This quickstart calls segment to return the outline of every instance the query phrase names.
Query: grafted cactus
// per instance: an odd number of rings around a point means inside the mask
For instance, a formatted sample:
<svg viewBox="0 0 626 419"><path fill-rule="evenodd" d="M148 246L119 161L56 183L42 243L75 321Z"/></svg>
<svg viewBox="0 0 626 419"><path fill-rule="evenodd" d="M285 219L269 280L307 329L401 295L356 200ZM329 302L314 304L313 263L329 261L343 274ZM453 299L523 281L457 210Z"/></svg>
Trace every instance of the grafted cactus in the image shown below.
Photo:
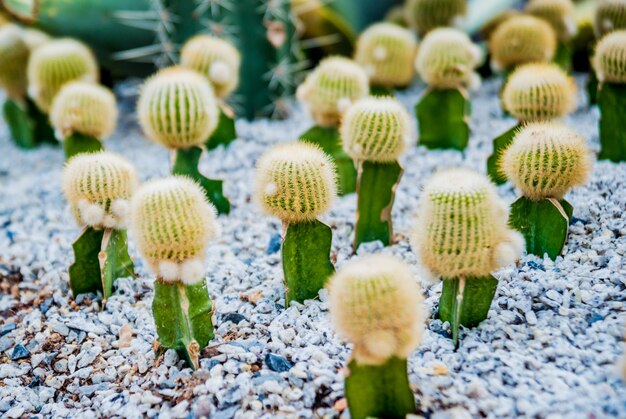
<svg viewBox="0 0 626 419"><path fill-rule="evenodd" d="M101 292L103 296L103 305L111 295L113 283L118 277L133 276L133 262L128 254L126 226L128 215L129 202L136 188L137 177L133 166L123 158L115 154L103 151L77 155L68 162L63 170L62 187L76 220L83 230L73 245L75 260L69 269L70 286L74 295Z"/></svg>
<svg viewBox="0 0 626 419"><path fill-rule="evenodd" d="M574 131L564 126L550 123L534 123L526 126L517 133L511 144L503 153L500 164L503 173L524 195L511 205L510 224L525 236L527 252L543 257L545 252L553 260L560 254L566 241L569 222L574 209L563 197L572 187L586 182L591 168L592 156L582 137Z"/></svg>
<svg viewBox="0 0 626 419"><path fill-rule="evenodd" d="M467 35L459 30L448 28L439 28L428 33L421 44L417 55L416 66L419 76L430 86L415 108L419 127L419 143L429 148L452 148L462 150L466 148L469 138L469 127L468 122L471 112L471 106L465 86L476 87L480 82L480 77L473 71L481 63L481 53L477 46L473 44Z"/></svg>
<svg viewBox="0 0 626 419"><path fill-rule="evenodd" d="M215 205L219 213L229 213L230 203L222 192L222 181L205 178L200 172L197 166L204 150L200 147L215 130L218 124L219 112L217 101L210 83L202 76L195 71L179 66L162 69L155 75L147 80L142 88L137 107L139 122L145 134L152 140L173 150L173 174L190 176L201 185L210 201Z"/></svg>
<svg viewBox="0 0 626 419"><path fill-rule="evenodd" d="M397 160L412 137L409 115L403 106L393 98L366 98L352 105L345 113L340 133L343 146L346 152L353 158L358 169L357 186L358 202L354 246L355 252L361 243L379 240L385 245L393 243L392 210L396 190L402 176L403 170Z"/></svg>
<svg viewBox="0 0 626 419"><path fill-rule="evenodd" d="M307 299L316 298L320 289L324 287L326 281L334 271L330 258L332 231L327 225L317 220L318 216L328 211L336 196L336 177L334 163L318 146L302 142L276 146L261 157L257 164L256 173L256 198L258 203L265 212L278 218L283 222L284 233L282 247L282 257L287 303L294 301L302 302Z"/></svg>
<svg viewBox="0 0 626 419"><path fill-rule="evenodd" d="M368 417L402 417L415 412L415 400L409 385L407 370L407 357L418 346L422 339L425 316L420 288L414 279L407 265L394 257L383 255L374 255L348 263L332 277L329 286L329 309L333 325L340 336L355 346L346 370L345 391L351 418L364 419Z"/></svg>
<svg viewBox="0 0 626 419"><path fill-rule="evenodd" d="M207 290L205 276L205 253L209 242L219 235L215 209L209 204L202 188L192 180L181 176L173 176L151 181L141 187L132 201L131 210L133 236L140 252L157 277L154 284L155 292L152 307L159 343L163 347L176 350L194 369L199 366L199 353L214 336L212 320L212 304Z"/></svg>
<svg viewBox="0 0 626 419"><path fill-rule="evenodd" d="M497 287L497 280L490 273L517 260L523 248L523 238L507 226L507 210L494 187L485 176L465 169L452 169L434 175L425 187L419 209L413 240L415 249L421 262L434 276L443 278L443 289L438 311L442 320L450 322L454 339L457 343L459 325L474 327L486 318Z"/></svg>
<svg viewBox="0 0 626 419"><path fill-rule="evenodd" d="M467 12L467 0L408 0L406 4L407 19L409 23L418 33L423 35L432 30L439 27L454 26L459 24Z"/></svg>
<svg viewBox="0 0 626 419"><path fill-rule="evenodd" d="M108 136L115 130L118 114L115 96L109 89L90 82L74 81L63 86L53 101L50 113L50 120L56 132L57 140L62 141L67 160L78 153L103 150L102 140Z"/></svg>
<svg viewBox="0 0 626 419"><path fill-rule="evenodd" d="M598 0L596 5L595 24L595 32L600 36L616 30L626 29L626 0Z"/></svg>

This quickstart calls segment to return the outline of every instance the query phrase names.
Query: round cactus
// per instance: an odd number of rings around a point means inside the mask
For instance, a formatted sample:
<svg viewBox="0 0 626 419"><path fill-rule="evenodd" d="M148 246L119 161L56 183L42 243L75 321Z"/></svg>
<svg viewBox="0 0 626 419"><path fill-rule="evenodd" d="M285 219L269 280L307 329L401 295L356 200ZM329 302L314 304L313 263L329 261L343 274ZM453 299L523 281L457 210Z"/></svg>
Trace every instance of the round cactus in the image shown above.
<svg viewBox="0 0 626 419"><path fill-rule="evenodd" d="M480 80L478 75L473 71L481 60L481 53L478 47L474 45L466 34L458 30L450 28L441 28L432 31L423 39L418 52L416 62L416 68L421 78L432 87L441 88L453 88L465 85L474 86Z"/></svg>
<svg viewBox="0 0 626 419"><path fill-rule="evenodd" d="M467 0L408 0L406 4L407 10L407 18L411 26L418 32L423 34L432 30L438 27L453 26L462 18L464 17L467 11Z"/></svg>
<svg viewBox="0 0 626 419"><path fill-rule="evenodd" d="M140 252L160 279L169 282L180 281L188 285L196 284L204 278L204 264L205 252L209 241L214 239L220 234L214 207L208 202L200 186L188 178L179 176L171 176L148 182L139 189L133 199L131 205L132 231Z"/></svg>
<svg viewBox="0 0 626 419"><path fill-rule="evenodd" d="M339 335L354 345L353 355L359 364L379 365L384 363L393 356L406 359L422 339L425 316L420 288L411 273L407 265L394 257L386 255L374 255L348 263L330 279L329 308L332 321Z"/></svg>
<svg viewBox="0 0 626 419"><path fill-rule="evenodd" d="M531 0L526 7L526 12L532 15L545 20L552 26L561 41L567 41L576 35L578 29L575 17L575 10L572 0Z"/></svg>
<svg viewBox="0 0 626 419"><path fill-rule="evenodd" d="M626 30L621 30L610 33L604 37L598 42L592 62L597 77L599 81L613 83L622 84L626 83Z"/></svg>
<svg viewBox="0 0 626 419"><path fill-rule="evenodd" d="M18 99L23 98L26 92L27 82L25 71L27 67L30 51L28 46L24 39L24 30L13 24L7 24L0 27L0 86L6 90L7 95L11 98Z"/></svg>
<svg viewBox="0 0 626 419"><path fill-rule="evenodd" d="M319 65L309 74L304 82L297 88L297 96L299 100L307 105L316 123L322 126L338 126L342 114L354 102L365 97L369 94L369 81L364 69L353 61L342 57L330 57L321 61Z"/></svg>
<svg viewBox="0 0 626 419"><path fill-rule="evenodd" d="M24 40L28 46L31 51L44 44L48 42L52 39L49 35L39 30L29 27L24 29Z"/></svg>
<svg viewBox="0 0 626 419"><path fill-rule="evenodd" d="M355 160L363 160L379 162L394 162L403 151L406 144L411 138L411 128L409 115L405 108L396 100L392 98L376 98L372 97L360 100L349 108L344 115L341 130L341 137L344 149Z"/></svg>
<svg viewBox="0 0 626 419"><path fill-rule="evenodd" d="M598 0L596 5L595 26L596 32L600 35L608 33L615 30L626 29L626 0Z"/></svg>
<svg viewBox="0 0 626 419"><path fill-rule="evenodd" d="M98 68L96 60L89 48L79 41L72 39L56 39L48 42L38 47L32 52L28 65L28 88L29 94L41 110L45 112L49 111L54 98L63 85L71 81L80 80L94 82L98 80Z"/></svg>
<svg viewBox="0 0 626 419"><path fill-rule="evenodd" d="M547 123L534 123L526 126L517 133L511 144L504 152L500 160L501 169L505 176L522 191L525 196L533 200L548 198L560 199L574 186L582 184L587 180L591 167L592 157L584 139L576 132L564 126Z"/></svg>
<svg viewBox="0 0 626 419"><path fill-rule="evenodd" d="M367 28L360 36L356 44L355 61L362 66L370 77L371 82L376 85L391 87L409 85L414 75L414 61L417 48L417 41L415 35L410 31L392 23L378 23Z"/></svg>
<svg viewBox="0 0 626 419"><path fill-rule="evenodd" d="M72 134L77 133L90 136L98 139L102 139L110 135L115 129L118 114L115 97L109 89L89 82L76 81L68 83L61 89L53 101L50 113L50 120L60 138L64 138Z"/></svg>
<svg viewBox="0 0 626 419"><path fill-rule="evenodd" d="M262 208L268 213L277 217L287 223L295 223L314 220L329 209L336 196L337 190L335 168L329 156L322 152L318 146L303 142L298 142L276 146L262 156L257 164L257 200Z"/></svg>
<svg viewBox="0 0 626 419"><path fill-rule="evenodd" d="M507 226L508 214L507 207L498 196L495 188L485 176L465 169L454 169L435 174L425 187L422 197L413 239L416 250L423 264L434 276L448 278L471 276L485 276L501 267L514 262L520 255L524 245L523 238Z"/></svg>
<svg viewBox="0 0 626 419"><path fill-rule="evenodd" d="M200 145L205 142L217 127L219 111L213 89L208 81L195 71L179 66L175 66L161 70L146 81L141 91L137 107L137 111L140 124L145 134L152 140L170 148L188 148Z"/></svg>
<svg viewBox="0 0 626 419"><path fill-rule="evenodd" d="M574 80L556 64L528 64L518 68L509 78L502 93L503 108L522 121L537 121L548 120L561 117L571 112L575 109L577 101L577 88Z"/></svg>
<svg viewBox="0 0 626 419"><path fill-rule="evenodd" d="M498 26L489 39L489 48L492 58L492 67L499 69L510 69L525 63L551 61L555 55L557 43L557 37L553 28L544 20L531 16L522 15L511 17Z"/></svg>
<svg viewBox="0 0 626 419"><path fill-rule="evenodd" d="M97 228L109 228L120 229L125 227L128 214L129 201L137 187L137 178L134 168L127 160L113 153L103 152L79 154L70 160L64 168L62 178L62 189L72 208L73 213L79 225Z"/></svg>
<svg viewBox="0 0 626 419"><path fill-rule="evenodd" d="M239 80L239 73L241 58L237 49L232 45L226 41L209 35L199 35L190 39L183 47L181 53L181 65L197 71L205 76L211 83L215 91L216 96L223 98L227 96L237 87Z"/></svg>

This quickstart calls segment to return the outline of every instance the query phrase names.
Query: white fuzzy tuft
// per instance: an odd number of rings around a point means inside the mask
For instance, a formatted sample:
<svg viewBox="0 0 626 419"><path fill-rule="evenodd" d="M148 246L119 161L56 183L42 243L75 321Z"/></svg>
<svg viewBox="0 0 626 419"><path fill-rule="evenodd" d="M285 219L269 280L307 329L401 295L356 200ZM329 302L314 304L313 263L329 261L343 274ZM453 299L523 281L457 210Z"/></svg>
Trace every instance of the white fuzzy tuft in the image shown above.
<svg viewBox="0 0 626 419"><path fill-rule="evenodd" d="M102 225L106 228L114 228L118 226L117 220L116 220L114 216L110 215L105 215L102 221Z"/></svg>
<svg viewBox="0 0 626 419"><path fill-rule="evenodd" d="M352 150L354 154L360 154L362 152L362 148L361 144L357 143L354 143L352 146Z"/></svg>
<svg viewBox="0 0 626 419"><path fill-rule="evenodd" d="M382 61L386 59L388 54L386 48L385 48L381 46L377 46L372 52L372 56L375 60L380 61Z"/></svg>
<svg viewBox="0 0 626 419"><path fill-rule="evenodd" d="M63 141L66 137L63 133L63 131L59 129L55 129L54 131L54 135L57 140L59 141Z"/></svg>
<svg viewBox="0 0 626 419"><path fill-rule="evenodd" d="M578 32L578 27L576 22L575 19L571 18L566 18L564 22L567 34L571 37L574 37Z"/></svg>
<svg viewBox="0 0 626 419"><path fill-rule="evenodd" d="M217 61L212 63L209 70L209 76L212 82L219 84L223 84L228 83L230 70L227 64L221 61Z"/></svg>
<svg viewBox="0 0 626 419"><path fill-rule="evenodd" d="M463 28L464 24L465 24L466 20L465 16L461 15L457 15L452 19L452 23L451 26L455 28L459 28L459 29Z"/></svg>
<svg viewBox="0 0 626 419"><path fill-rule="evenodd" d="M601 25L605 33L606 32L613 30L614 26L613 22L610 19L606 18L602 21Z"/></svg>
<svg viewBox="0 0 626 419"><path fill-rule="evenodd" d="M181 270L179 264L171 261L161 261L158 266L158 274L160 278L168 282L172 282L176 281L181 277L180 272Z"/></svg>
<svg viewBox="0 0 626 419"><path fill-rule="evenodd" d="M524 246L524 238L518 233L512 231L507 241L499 244L494 251L494 260L498 266L506 266L518 261Z"/></svg>
<svg viewBox="0 0 626 419"><path fill-rule="evenodd" d="M477 45L476 44L472 44L470 48L470 51L474 60L474 63L478 65L482 63L484 61L485 57L482 49Z"/></svg>
<svg viewBox="0 0 626 419"><path fill-rule="evenodd" d="M387 330L380 330L378 331L373 331L364 338L363 343L365 349L368 354L382 360L387 360L396 353L397 342L396 338L392 332Z"/></svg>
<svg viewBox="0 0 626 419"><path fill-rule="evenodd" d="M180 265L180 279L184 284L189 285L193 285L205 279L205 269L204 265L202 261L197 259L191 259L184 262Z"/></svg>
<svg viewBox="0 0 626 419"><path fill-rule="evenodd" d="M366 74L369 78L371 78L375 75L376 71L375 67L372 65L368 65L370 64L366 65L363 68Z"/></svg>
<svg viewBox="0 0 626 419"><path fill-rule="evenodd" d="M124 218L128 215L129 211L129 204L128 200L124 199L116 199L118 200L114 200L111 204L111 212L120 218Z"/></svg>
<svg viewBox="0 0 626 419"><path fill-rule="evenodd" d="M296 96L297 100L302 102L306 101L309 91L309 86L305 83L301 83L303 84L299 85L296 91Z"/></svg>
<svg viewBox="0 0 626 419"><path fill-rule="evenodd" d="M337 108L340 113L344 113L350 106L353 102L349 99L351 98L349 98L345 97L341 98L337 101Z"/></svg>
<svg viewBox="0 0 626 419"><path fill-rule="evenodd" d="M86 225L93 226L101 225L105 216L105 210L98 205L86 203L81 206L83 207L79 209L82 220Z"/></svg>
<svg viewBox="0 0 626 419"><path fill-rule="evenodd" d="M265 185L264 190L264 194L267 196L274 196L278 191L277 185L274 183L269 183Z"/></svg>

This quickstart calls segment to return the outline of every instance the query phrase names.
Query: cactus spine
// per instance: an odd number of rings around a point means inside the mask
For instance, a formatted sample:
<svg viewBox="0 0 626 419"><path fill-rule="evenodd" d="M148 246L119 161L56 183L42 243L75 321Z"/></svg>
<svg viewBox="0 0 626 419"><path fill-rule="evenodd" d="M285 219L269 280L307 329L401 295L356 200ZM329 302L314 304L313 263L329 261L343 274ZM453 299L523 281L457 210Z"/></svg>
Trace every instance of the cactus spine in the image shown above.
<svg viewBox="0 0 626 419"><path fill-rule="evenodd" d="M375 255L348 263L332 277L329 286L329 310L333 325L340 336L355 345L346 371L345 390L351 417L361 419L368 417L402 417L415 412L415 400L409 385L407 370L407 358L420 342L423 334L424 313L421 292L407 265L393 257L385 255Z"/></svg>
<svg viewBox="0 0 626 419"><path fill-rule="evenodd" d="M172 176L167 178L150 181L139 189L131 203L132 232L140 252L156 275L155 292L152 308L160 346L178 351L193 369L199 367L199 353L214 336L212 320L212 304L206 287L204 258L208 243L219 235L215 209L209 204L202 188L192 180L182 176Z"/></svg>
<svg viewBox="0 0 626 419"><path fill-rule="evenodd" d="M393 242L392 209L396 190L403 172L402 168L397 160L405 148L405 144L411 140L410 118L407 112L399 102L391 98L366 98L354 104L346 111L341 128L341 138L344 149L353 158L358 169L357 185L358 203L354 246L355 252L361 243L379 240L386 246Z"/></svg>
<svg viewBox="0 0 626 419"><path fill-rule="evenodd" d="M133 166L127 161L116 154L102 151L94 153L87 153L75 156L66 165L63 171L62 182L63 191L70 204L73 213L79 225L83 227L81 234L73 245L75 260L69 269L70 286L74 295L101 292L103 296L103 306L111 295L113 283L117 278L133 275L133 262L128 254L126 229L129 201L136 189L137 179Z"/></svg>
<svg viewBox="0 0 626 419"><path fill-rule="evenodd" d="M261 157L257 164L256 175L257 180L256 191L257 202L265 212L278 218L283 222L284 233L282 247L282 257L286 291L286 301L302 301L316 298L320 289L324 287L326 281L335 271L330 259L332 233L331 228L316 219L328 210L336 196L336 177L334 165L329 157L318 146L302 142L276 146Z"/></svg>
<svg viewBox="0 0 626 419"><path fill-rule="evenodd" d="M408 0L406 4L407 19L410 24L419 34L423 35L436 28L457 25L467 12L467 4L466 0Z"/></svg>

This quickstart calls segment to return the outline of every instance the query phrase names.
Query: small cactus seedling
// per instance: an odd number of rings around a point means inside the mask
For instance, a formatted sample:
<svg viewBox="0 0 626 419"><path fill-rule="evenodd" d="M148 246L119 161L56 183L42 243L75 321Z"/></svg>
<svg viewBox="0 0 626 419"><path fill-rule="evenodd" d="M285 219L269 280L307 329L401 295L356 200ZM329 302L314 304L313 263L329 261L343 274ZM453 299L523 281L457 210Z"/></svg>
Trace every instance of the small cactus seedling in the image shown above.
<svg viewBox="0 0 626 419"><path fill-rule="evenodd" d="M367 75L361 67L351 60L341 57L331 57L325 59L311 72L303 83L297 89L297 98L307 106L317 124L299 137L303 140L319 145L326 153L332 157L336 165L339 181L339 195L354 193L356 189L356 170L351 159L345 152L341 146L338 128L342 115L352 103L367 96L369 92L369 83Z"/></svg>
<svg viewBox="0 0 626 419"><path fill-rule="evenodd" d="M380 240L385 246L391 244L393 239L392 210L396 190L403 172L402 168L397 160L403 151L407 142L411 139L410 117L404 107L393 98L366 98L352 105L345 113L340 132L344 150L353 158L357 167L357 187L358 201L355 231L354 250L356 251L361 243Z"/></svg>
<svg viewBox="0 0 626 419"><path fill-rule="evenodd" d="M369 417L402 418L416 411L414 395L410 388L407 367L407 358L422 340L425 315L421 290L407 265L394 257L386 255L374 255L348 263L332 277L329 286L329 309L332 322L339 335L354 345L351 358L346 368L345 391L351 418L364 419Z"/></svg>
<svg viewBox="0 0 626 419"><path fill-rule="evenodd" d="M474 71L481 59L480 49L474 45L466 34L458 30L449 28L440 28L428 33L422 42L417 55L416 66L419 76L430 86L415 108L419 127L419 143L429 148L449 148L465 150L469 139L469 120L471 108L466 86L475 87L480 81L480 77Z"/></svg>
<svg viewBox="0 0 626 419"><path fill-rule="evenodd" d="M459 326L474 327L486 318L497 287L497 280L490 273L517 260L524 247L522 236L507 226L507 208L498 196L495 188L485 176L465 169L452 169L433 176L426 186L420 204L413 240L416 252L423 265L435 277L443 277L443 288L439 308L440 319L450 322L455 345L458 341Z"/></svg>
<svg viewBox="0 0 626 419"><path fill-rule="evenodd" d="M607 34L612 31L626 29L626 0L598 0L596 5L595 24L595 30L597 35L600 36Z"/></svg>
<svg viewBox="0 0 626 419"><path fill-rule="evenodd" d="M553 261L560 254L566 241L569 223L573 210L572 206L562 197L574 186L585 183L590 171L592 158L583 138L574 131L564 126L547 123L531 123L518 131L511 144L501 156L500 169L505 176L522 191L523 196L512 204L509 222L511 226L521 232L525 238L527 252L543 257L546 252Z"/></svg>
<svg viewBox="0 0 626 419"><path fill-rule="evenodd" d="M140 252L157 277L154 286L152 309L160 347L175 349L193 369L198 368L200 350L205 347L214 336L212 318L213 308L207 289L205 277L205 253L209 242L219 235L215 209L209 204L202 188L191 179L181 176L172 176L167 178L150 181L139 189L131 203L132 233Z"/></svg>
<svg viewBox="0 0 626 419"><path fill-rule="evenodd" d="M220 103L220 113L218 126L205 144L207 149L212 149L220 145L228 145L237 137L232 109L223 101L238 87L241 57L236 48L228 42L219 38L207 35L197 35L189 40L183 47L181 53L181 65L199 72L206 77L211 84Z"/></svg>
<svg viewBox="0 0 626 419"><path fill-rule="evenodd" d="M73 245L75 260L69 269L70 286L74 296L84 293L103 293L103 306L112 293L112 287L115 279L133 275L133 263L128 253L126 228L128 213L129 201L135 190L137 183L136 174L132 164L114 153L102 152L80 154L69 160L64 169L62 179L63 191L71 206L72 211L79 225L83 227L81 234Z"/></svg>
<svg viewBox="0 0 626 419"><path fill-rule="evenodd" d="M626 109L626 30L618 30L605 35L598 43L593 59L593 65L598 83L597 101L600 111L599 129L601 148L599 158L619 162L626 161L626 120L624 116Z"/></svg>
<svg viewBox="0 0 626 419"><path fill-rule="evenodd" d="M198 182L205 191L208 198L221 214L230 212L230 203L222 191L222 180L207 179L199 170L198 166L203 150L202 145L216 129L219 117L219 109L212 87L206 79L195 71L179 66L162 69L146 81L141 91L137 107L139 122L145 134L152 140L172 150L174 163L172 170L173 174L189 176Z"/></svg>
<svg viewBox="0 0 626 419"><path fill-rule="evenodd" d="M503 184L507 178L498 170L497 163L501 153L511 142L516 132L524 123L546 121L558 119L575 110L577 102L577 88L573 79L556 64L527 64L520 67L511 74L502 92L502 102L504 109L520 121L517 125L493 140L493 152L487 162L487 171L492 181L498 184Z"/></svg>
<svg viewBox="0 0 626 419"><path fill-rule="evenodd" d="M409 30L391 23L377 23L366 29L359 37L356 46L355 61L365 69L370 78L373 93L390 95L393 88L403 88L410 84L415 74L414 63L417 47L417 41L415 35Z"/></svg>
<svg viewBox="0 0 626 419"><path fill-rule="evenodd" d="M419 35L424 35L430 31L439 27L457 26L467 13L467 0L408 0L406 4L406 9L407 19L409 23Z"/></svg>
<svg viewBox="0 0 626 419"><path fill-rule="evenodd" d="M109 89L90 82L74 81L63 86L53 101L50 113L50 120L54 128L58 141L62 140L67 160L79 153L103 150L102 140L111 134L115 129L118 114L115 96Z"/></svg>
<svg viewBox="0 0 626 419"><path fill-rule="evenodd" d="M329 209L336 195L336 177L334 165L329 157L317 145L300 142L276 146L262 156L258 162L256 171L257 185L256 197L259 204L265 212L278 218L283 222L282 260L286 292L286 302L295 301L302 302L307 299L317 298L320 289L324 287L327 280L335 271L330 259L330 253L332 241L332 232L330 227L316 219Z"/></svg>

